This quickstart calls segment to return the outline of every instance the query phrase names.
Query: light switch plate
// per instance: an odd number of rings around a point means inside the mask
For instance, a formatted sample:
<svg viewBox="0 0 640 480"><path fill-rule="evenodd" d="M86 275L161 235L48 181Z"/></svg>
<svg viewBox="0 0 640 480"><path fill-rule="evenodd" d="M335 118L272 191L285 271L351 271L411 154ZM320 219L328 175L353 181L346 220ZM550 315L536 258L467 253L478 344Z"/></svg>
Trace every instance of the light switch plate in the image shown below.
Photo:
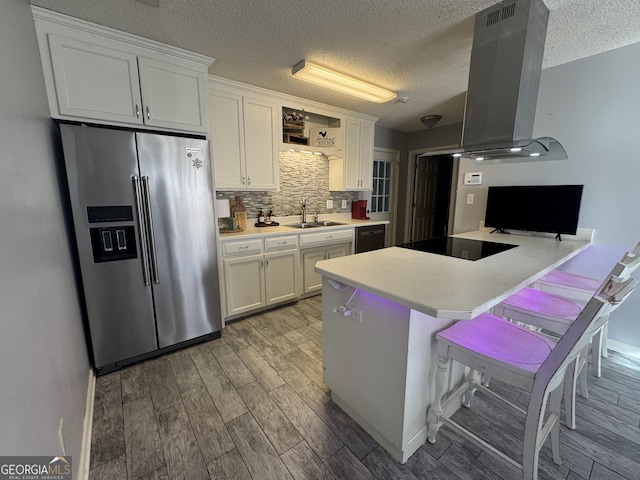
<svg viewBox="0 0 640 480"><path fill-rule="evenodd" d="M341 207L342 208L344 209L347 208L347 200L342 200Z"/></svg>
<svg viewBox="0 0 640 480"><path fill-rule="evenodd" d="M474 203L474 199L475 195L473 194L467 194L467 199L466 203L469 205L475 204Z"/></svg>
<svg viewBox="0 0 640 480"><path fill-rule="evenodd" d="M334 203L332 199L328 200L326 200L326 207L327 209L331 209L334 208Z"/></svg>

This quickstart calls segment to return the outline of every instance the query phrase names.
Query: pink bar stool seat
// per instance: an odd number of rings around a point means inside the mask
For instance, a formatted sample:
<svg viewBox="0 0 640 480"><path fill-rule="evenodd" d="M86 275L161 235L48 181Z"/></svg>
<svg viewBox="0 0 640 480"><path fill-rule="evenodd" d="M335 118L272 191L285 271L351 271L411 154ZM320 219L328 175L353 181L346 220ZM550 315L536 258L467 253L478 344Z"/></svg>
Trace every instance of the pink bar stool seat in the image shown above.
<svg viewBox="0 0 640 480"><path fill-rule="evenodd" d="M534 282L533 287L545 291L580 302L587 302L594 294L600 286L601 281L592 278L558 270L553 270Z"/></svg>
<svg viewBox="0 0 640 480"><path fill-rule="evenodd" d="M590 293L591 297L596 292L602 281L587 277L559 270L553 270L539 279L538 282L542 282L570 288L582 290Z"/></svg>
<svg viewBox="0 0 640 480"><path fill-rule="evenodd" d="M477 354L488 358L492 358L532 373L536 372L554 347L555 342L530 330L524 329L506 320L491 314L482 314L471 320L458 322L447 329L437 334L437 339L454 343L465 347Z"/></svg>
<svg viewBox="0 0 640 480"><path fill-rule="evenodd" d="M565 298L532 288L525 288L512 295L502 302L503 305L525 310L527 316L523 321L529 318L530 312L535 312L542 316L546 316L553 320L553 324L541 328L547 328L558 333L563 333L581 312L582 306ZM564 324L564 328L555 325L559 322ZM514 318L508 317L514 320L522 320L519 318Z"/></svg>

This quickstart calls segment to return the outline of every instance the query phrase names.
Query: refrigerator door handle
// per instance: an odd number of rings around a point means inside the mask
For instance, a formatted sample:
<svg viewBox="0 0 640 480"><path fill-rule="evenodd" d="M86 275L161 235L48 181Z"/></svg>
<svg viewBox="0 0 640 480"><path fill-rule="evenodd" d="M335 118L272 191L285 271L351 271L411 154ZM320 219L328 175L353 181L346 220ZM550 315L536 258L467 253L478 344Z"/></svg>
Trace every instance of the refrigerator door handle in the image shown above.
<svg viewBox="0 0 640 480"><path fill-rule="evenodd" d="M132 176L132 181L136 206L136 216L139 232L139 244L141 256L143 275L143 281L146 286L150 286L149 273L149 260L147 256L145 229L145 226L142 221L142 202L140 193L139 176Z"/></svg>
<svg viewBox="0 0 640 480"><path fill-rule="evenodd" d="M155 239L152 214L150 200L150 194L148 176L142 176L142 184L146 211L146 215L148 238L150 251L153 281L156 285L160 283L156 250Z"/></svg>

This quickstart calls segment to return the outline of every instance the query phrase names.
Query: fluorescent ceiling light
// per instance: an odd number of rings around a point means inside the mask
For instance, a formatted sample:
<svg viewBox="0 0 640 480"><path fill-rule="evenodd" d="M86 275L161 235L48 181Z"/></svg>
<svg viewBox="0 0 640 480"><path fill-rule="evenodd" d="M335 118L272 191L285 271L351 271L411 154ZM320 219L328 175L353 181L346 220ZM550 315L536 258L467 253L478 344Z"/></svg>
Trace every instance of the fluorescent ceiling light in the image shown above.
<svg viewBox="0 0 640 480"><path fill-rule="evenodd" d="M303 60L292 68L292 75L297 78L322 86L329 88L377 103L385 103L397 97L397 93L369 83L331 70L325 67Z"/></svg>

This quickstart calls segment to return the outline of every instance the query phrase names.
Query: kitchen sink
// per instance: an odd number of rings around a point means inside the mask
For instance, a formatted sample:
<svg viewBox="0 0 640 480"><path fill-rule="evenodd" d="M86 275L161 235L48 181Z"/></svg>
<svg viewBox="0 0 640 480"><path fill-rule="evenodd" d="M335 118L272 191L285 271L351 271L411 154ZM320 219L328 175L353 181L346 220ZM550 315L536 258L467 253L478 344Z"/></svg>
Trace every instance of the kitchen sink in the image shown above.
<svg viewBox="0 0 640 480"><path fill-rule="evenodd" d="M317 222L313 222L314 225L321 226L328 226L345 225L344 223L329 221L321 221Z"/></svg>
<svg viewBox="0 0 640 480"><path fill-rule="evenodd" d="M302 222L304 223L288 224L282 225L284 226L293 228L297 228L301 229L308 228L320 227L321 225L318 223L306 222Z"/></svg>
<svg viewBox="0 0 640 480"><path fill-rule="evenodd" d="M287 227L303 229L308 228L313 228L326 226L330 226L345 225L344 223L329 221L321 221L317 222L307 222L292 224L282 225Z"/></svg>

